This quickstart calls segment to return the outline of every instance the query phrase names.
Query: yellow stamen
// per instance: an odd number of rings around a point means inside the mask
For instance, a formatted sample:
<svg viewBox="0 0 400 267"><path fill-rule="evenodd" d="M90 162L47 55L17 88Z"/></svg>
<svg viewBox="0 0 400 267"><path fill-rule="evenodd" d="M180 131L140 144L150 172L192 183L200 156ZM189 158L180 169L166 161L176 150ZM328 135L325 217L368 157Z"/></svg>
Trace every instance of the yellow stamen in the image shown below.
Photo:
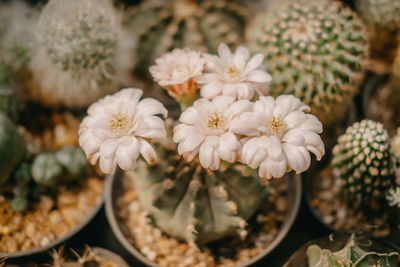
<svg viewBox="0 0 400 267"><path fill-rule="evenodd" d="M110 125L110 129L115 132L119 132L124 130L128 127L129 121L128 123L128 118L120 113L118 113L112 115L113 119L109 121Z"/></svg>
<svg viewBox="0 0 400 267"><path fill-rule="evenodd" d="M234 66L230 66L232 67L228 67L226 70L226 72L230 77L234 77L237 76L240 72L240 70Z"/></svg>
<svg viewBox="0 0 400 267"><path fill-rule="evenodd" d="M208 128L214 130L219 129L223 127L226 121L226 119L221 112L215 112L211 114L210 114L208 118L208 122L207 124Z"/></svg>
<svg viewBox="0 0 400 267"><path fill-rule="evenodd" d="M269 127L274 134L282 133L282 132L286 130L287 126L283 120L278 116L279 117L273 117L271 121L269 123Z"/></svg>

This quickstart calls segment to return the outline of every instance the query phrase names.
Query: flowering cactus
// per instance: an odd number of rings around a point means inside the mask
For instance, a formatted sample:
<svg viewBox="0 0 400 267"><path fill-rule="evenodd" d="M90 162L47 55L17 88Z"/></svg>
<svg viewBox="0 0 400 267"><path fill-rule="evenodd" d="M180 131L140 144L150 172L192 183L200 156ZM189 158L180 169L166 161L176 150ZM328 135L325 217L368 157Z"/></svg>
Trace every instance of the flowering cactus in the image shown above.
<svg viewBox="0 0 400 267"><path fill-rule="evenodd" d="M234 233L244 236L246 222L258 208L270 191L267 179L281 177L291 170L301 173L310 167L310 152L320 159L324 153L324 146L319 135L322 131L322 125L314 115L306 114L310 108L293 96L281 96L276 99L264 96L271 77L259 67L264 57L260 54L250 58L250 52L241 46L232 54L228 47L222 43L219 48L219 56L203 55L187 50L176 50L161 57L151 69L154 79L185 107L178 122L167 123L167 129L159 115L167 116L167 110L155 99L139 99L142 93L140 89L125 89L111 96L107 96L90 106L88 112L81 125L79 142L92 165L100 160L100 169L106 173L114 173L117 165L130 172L138 194L139 200L152 222L168 233L189 243L204 244ZM203 97L190 103L195 97L197 86ZM255 92L261 95L259 100L252 102ZM140 153L145 161L137 162ZM153 139L159 140L153 144Z"/></svg>

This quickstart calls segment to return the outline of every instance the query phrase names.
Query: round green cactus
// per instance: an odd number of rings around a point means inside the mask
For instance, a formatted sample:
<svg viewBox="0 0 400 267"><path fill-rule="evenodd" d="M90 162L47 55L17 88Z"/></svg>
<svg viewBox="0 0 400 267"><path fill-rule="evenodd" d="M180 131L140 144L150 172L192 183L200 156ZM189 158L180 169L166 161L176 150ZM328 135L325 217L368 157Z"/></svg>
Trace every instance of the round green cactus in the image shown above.
<svg viewBox="0 0 400 267"><path fill-rule="evenodd" d="M362 18L368 23L377 26L381 28L385 28L391 30L396 30L400 28L400 1L396 0L356 0L356 8Z"/></svg>
<svg viewBox="0 0 400 267"><path fill-rule="evenodd" d="M276 96L283 94L292 94L299 98L306 104L311 106L311 111L325 124L338 120L346 113L346 107L357 90L362 78L367 49L365 32L361 22L350 9L338 2L326 0L301 0L297 1L289 1L280 5L270 14L265 14L259 23L255 23L249 30L250 45L255 52L261 52L266 56L264 65L273 78L270 87L270 94Z"/></svg>
<svg viewBox="0 0 400 267"><path fill-rule="evenodd" d="M4 113L0 112L0 184L6 181L10 177L11 173L16 166L22 159L24 155L25 151L25 144L24 139L17 127Z"/></svg>
<svg viewBox="0 0 400 267"><path fill-rule="evenodd" d="M138 35L138 69L147 74L148 67L153 64L156 58L173 49L187 47L203 51L216 52L219 44L223 42L234 47L243 40L243 36L246 23L247 12L246 8L225 0L219 0L215 1L209 0L146 0L137 8L127 13L127 24L132 31Z"/></svg>
<svg viewBox="0 0 400 267"><path fill-rule="evenodd" d="M65 178L69 180L81 178L85 173L88 166L88 162L84 153L80 148L76 147L64 147L56 152L55 155L56 160L64 167Z"/></svg>
<svg viewBox="0 0 400 267"><path fill-rule="evenodd" d="M364 203L368 203L373 199L377 199L385 196L387 190L394 182L394 172L391 152L390 149L389 137L382 124L369 120L364 120L354 124L345 131L347 132L338 138L338 143L333 150L333 173L336 178L340 179L343 192L347 199L352 200L359 200Z"/></svg>
<svg viewBox="0 0 400 267"><path fill-rule="evenodd" d="M119 89L121 84L130 83L130 72L133 62L131 56L134 44L129 35L123 33L121 15L115 10L111 0L51 0L42 11L37 28L37 50L30 65L34 75L35 85L32 95L33 99L41 102L46 105L53 106L63 105L73 108L85 107L106 94L111 93Z"/></svg>
<svg viewBox="0 0 400 267"><path fill-rule="evenodd" d="M57 160L53 153L42 153L36 156L32 164L31 171L32 177L35 182L41 185L48 186L52 186L56 184L60 181L63 174L63 167Z"/></svg>
<svg viewBox="0 0 400 267"><path fill-rule="evenodd" d="M241 165L222 168L218 171L213 172L203 169L199 162L186 162L176 152L174 145L170 147L158 147L159 162L153 166L149 166L142 161L138 165L132 176L141 205L148 213L149 220L169 234L190 243L202 244L216 240L227 235L236 234L245 235L246 220L250 218L268 194L271 187L260 185L260 179L255 172L248 172L247 166Z"/></svg>

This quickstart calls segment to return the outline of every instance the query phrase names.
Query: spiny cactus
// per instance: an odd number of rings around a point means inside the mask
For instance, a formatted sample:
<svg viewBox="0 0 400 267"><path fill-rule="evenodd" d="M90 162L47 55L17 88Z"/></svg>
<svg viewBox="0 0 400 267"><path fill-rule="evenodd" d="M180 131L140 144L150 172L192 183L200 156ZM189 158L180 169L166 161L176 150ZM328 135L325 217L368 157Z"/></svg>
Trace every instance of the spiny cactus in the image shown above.
<svg viewBox="0 0 400 267"><path fill-rule="evenodd" d="M311 112L317 116L325 124L341 118L347 110L345 106L349 104L361 81L367 49L364 30L361 22L350 9L337 1L321 0L302 0L298 1L288 1L278 6L272 13L265 14L260 23L255 23L249 30L250 44L254 51L261 52L265 55L265 66L273 78L270 87L270 94L276 96L283 94L292 94L300 98L306 104L311 106Z"/></svg>
<svg viewBox="0 0 400 267"><path fill-rule="evenodd" d="M6 114L12 118L16 118L17 108L17 96L15 90L11 81L12 72L10 68L6 63L1 60L0 61L0 112L2 112Z"/></svg>
<svg viewBox="0 0 400 267"><path fill-rule="evenodd" d="M86 106L104 95L119 90L120 84L129 83L130 70L133 63L131 57L134 41L130 39L130 35L123 33L121 16L114 8L111 0L51 0L42 11L37 28L37 45L35 54L30 65L34 75L34 87L32 93L32 98L50 106L64 105L73 108L78 108Z"/></svg>
<svg viewBox="0 0 400 267"><path fill-rule="evenodd" d="M34 28L37 22L39 16L39 12L36 9L29 7L24 1L17 0L13 1L8 1L0 4L0 58L7 61L7 63L11 64L14 69L18 68L27 63L31 59L32 46L34 38Z"/></svg>
<svg viewBox="0 0 400 267"><path fill-rule="evenodd" d="M381 28L385 28L391 30L395 30L400 28L400 1L396 0L356 0L356 8L360 15L367 23L372 24Z"/></svg>
<svg viewBox="0 0 400 267"><path fill-rule="evenodd" d="M148 212L149 219L168 234L191 243L202 244L216 240L227 235L238 233L243 237L246 233L245 227L247 219L253 214L270 191L270 187L260 185L260 180L255 172L247 172L248 169L244 166L221 167L219 171L212 172L202 168L199 162L185 162L177 153L174 145L158 147L159 162L151 167L141 161L132 175L141 206Z"/></svg>
<svg viewBox="0 0 400 267"><path fill-rule="evenodd" d="M333 150L333 159L332 163L334 167L333 173L335 177L341 180L343 193L350 200L360 200L364 203L368 203L370 200L384 197L388 188L394 183L394 174L392 158L388 134L382 124L369 120L364 120L354 124L345 131L347 132L338 138L338 143Z"/></svg>
<svg viewBox="0 0 400 267"><path fill-rule="evenodd" d="M316 245L312 245L307 248L307 252L308 264L309 267L322 267L320 266L329 267L365 267L369 266L384 267L397 267L397 260L398 254L397 252L387 253L387 254L375 252L368 252L359 247L355 241L355 237L353 234L344 248L336 252L333 252L327 249L323 249Z"/></svg>
<svg viewBox="0 0 400 267"><path fill-rule="evenodd" d="M139 7L129 12L127 16L127 23L132 30L138 37L138 53L139 61L137 65L140 71L147 73L148 67L154 63L155 59L164 53L176 48L188 47L202 51L216 52L219 44L223 42L235 47L243 38L247 13L245 8L234 3L223 0L211 1L213 0L146 0Z"/></svg>
<svg viewBox="0 0 400 267"><path fill-rule="evenodd" d="M16 166L22 159L24 155L25 150L24 139L17 127L4 113L0 112L0 184L6 182L10 177L11 173Z"/></svg>
<svg viewBox="0 0 400 267"><path fill-rule="evenodd" d="M77 180L83 176L87 168L88 163L82 149L75 147L66 147L54 152L47 152L41 153L35 157L32 164L31 171L32 177L35 182L41 185L48 186L52 186L60 182L60 181Z"/></svg>

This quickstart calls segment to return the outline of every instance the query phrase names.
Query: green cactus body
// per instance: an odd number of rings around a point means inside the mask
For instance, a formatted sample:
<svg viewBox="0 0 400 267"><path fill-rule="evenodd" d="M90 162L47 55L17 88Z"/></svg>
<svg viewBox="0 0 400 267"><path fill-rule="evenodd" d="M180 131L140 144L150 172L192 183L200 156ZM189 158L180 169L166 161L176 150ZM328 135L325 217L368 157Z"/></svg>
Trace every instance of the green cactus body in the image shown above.
<svg viewBox="0 0 400 267"><path fill-rule="evenodd" d="M121 15L114 8L110 0L88 0L84 1L76 0L52 0L44 7L39 20L37 30L37 50L30 65L34 75L34 79L37 84L32 96L36 100L41 101L44 105L56 106L61 104L73 108L79 108L90 104L99 98L120 88L120 84L129 83L130 70L134 60L128 55L132 54L134 42L130 40L129 35L123 34Z"/></svg>
<svg viewBox="0 0 400 267"><path fill-rule="evenodd" d="M312 245L307 249L308 267L371 267L375 266L384 267L397 267L397 261L398 253L394 252L386 254L374 252L367 252L362 249L356 244L354 235L352 235L350 239L346 245L342 250L336 252L332 252L326 249L323 249L316 245Z"/></svg>
<svg viewBox="0 0 400 267"><path fill-rule="evenodd" d="M138 35L138 53L139 61L137 65L139 70L148 75L148 67L153 64L156 58L173 49L187 47L203 51L216 52L219 44L223 42L231 46L235 46L240 43L243 38L247 14L246 9L236 4L223 0L211 1L213 0L205 0L201 1L195 0L147 0L142 3L142 5L128 13L127 20L128 27Z"/></svg>
<svg viewBox="0 0 400 267"><path fill-rule="evenodd" d="M362 78L367 49L365 33L361 22L350 9L338 2L326 0L300 0L298 1L289 1L278 6L271 14L267 14L262 18L260 23L255 23L249 30L250 45L255 52L262 52L265 56L264 65L273 78L270 87L270 94L274 96L285 94L292 94L300 98L303 102L311 107L311 112L317 116L325 124L339 120L344 116L352 97L357 90Z"/></svg>
<svg viewBox="0 0 400 267"><path fill-rule="evenodd" d="M238 233L243 237L246 233L245 227L247 219L253 215L270 191L270 187L260 185L260 178L253 172L246 172L246 167L241 165L226 167L221 167L219 171L213 172L203 169L198 162L186 162L177 154L174 147L164 149L158 148L159 162L151 167L140 161L132 176L141 205L148 213L149 220L169 234L190 243L202 244L216 240L227 235Z"/></svg>
<svg viewBox="0 0 400 267"><path fill-rule="evenodd" d="M333 150L333 158L332 163L334 167L333 173L336 178L340 179L344 195L350 200L359 200L366 204L373 199L378 199L385 196L387 190L394 182L394 172L389 140L388 135L382 124L374 122L370 120L364 120L354 124L345 131L347 132L338 138L338 143Z"/></svg>
<svg viewBox="0 0 400 267"><path fill-rule="evenodd" d="M356 8L362 18L368 23L376 26L380 28L384 28L390 30L396 30L400 28L400 1L396 0L356 0Z"/></svg>
<svg viewBox="0 0 400 267"><path fill-rule="evenodd" d="M18 130L17 126L7 117L4 113L0 112L0 184L5 182L10 177L11 173L16 166L23 158L25 152L25 148L24 139Z"/></svg>
<svg viewBox="0 0 400 267"><path fill-rule="evenodd" d="M63 174L63 168L61 164L57 161L55 155L52 153L42 153L35 157L32 166L31 171L33 180L37 183L41 185L48 186L53 186L59 182Z"/></svg>
<svg viewBox="0 0 400 267"><path fill-rule="evenodd" d="M73 180L81 178L85 173L88 166L88 162L84 153L80 148L76 147L66 147L61 149L55 153L56 160L62 165L64 169L65 177L68 180Z"/></svg>
<svg viewBox="0 0 400 267"><path fill-rule="evenodd" d="M0 112L2 112L6 114L12 118L16 118L17 108L17 98L16 93L13 86L11 82L11 78L12 74L11 70L5 63L0 60Z"/></svg>

